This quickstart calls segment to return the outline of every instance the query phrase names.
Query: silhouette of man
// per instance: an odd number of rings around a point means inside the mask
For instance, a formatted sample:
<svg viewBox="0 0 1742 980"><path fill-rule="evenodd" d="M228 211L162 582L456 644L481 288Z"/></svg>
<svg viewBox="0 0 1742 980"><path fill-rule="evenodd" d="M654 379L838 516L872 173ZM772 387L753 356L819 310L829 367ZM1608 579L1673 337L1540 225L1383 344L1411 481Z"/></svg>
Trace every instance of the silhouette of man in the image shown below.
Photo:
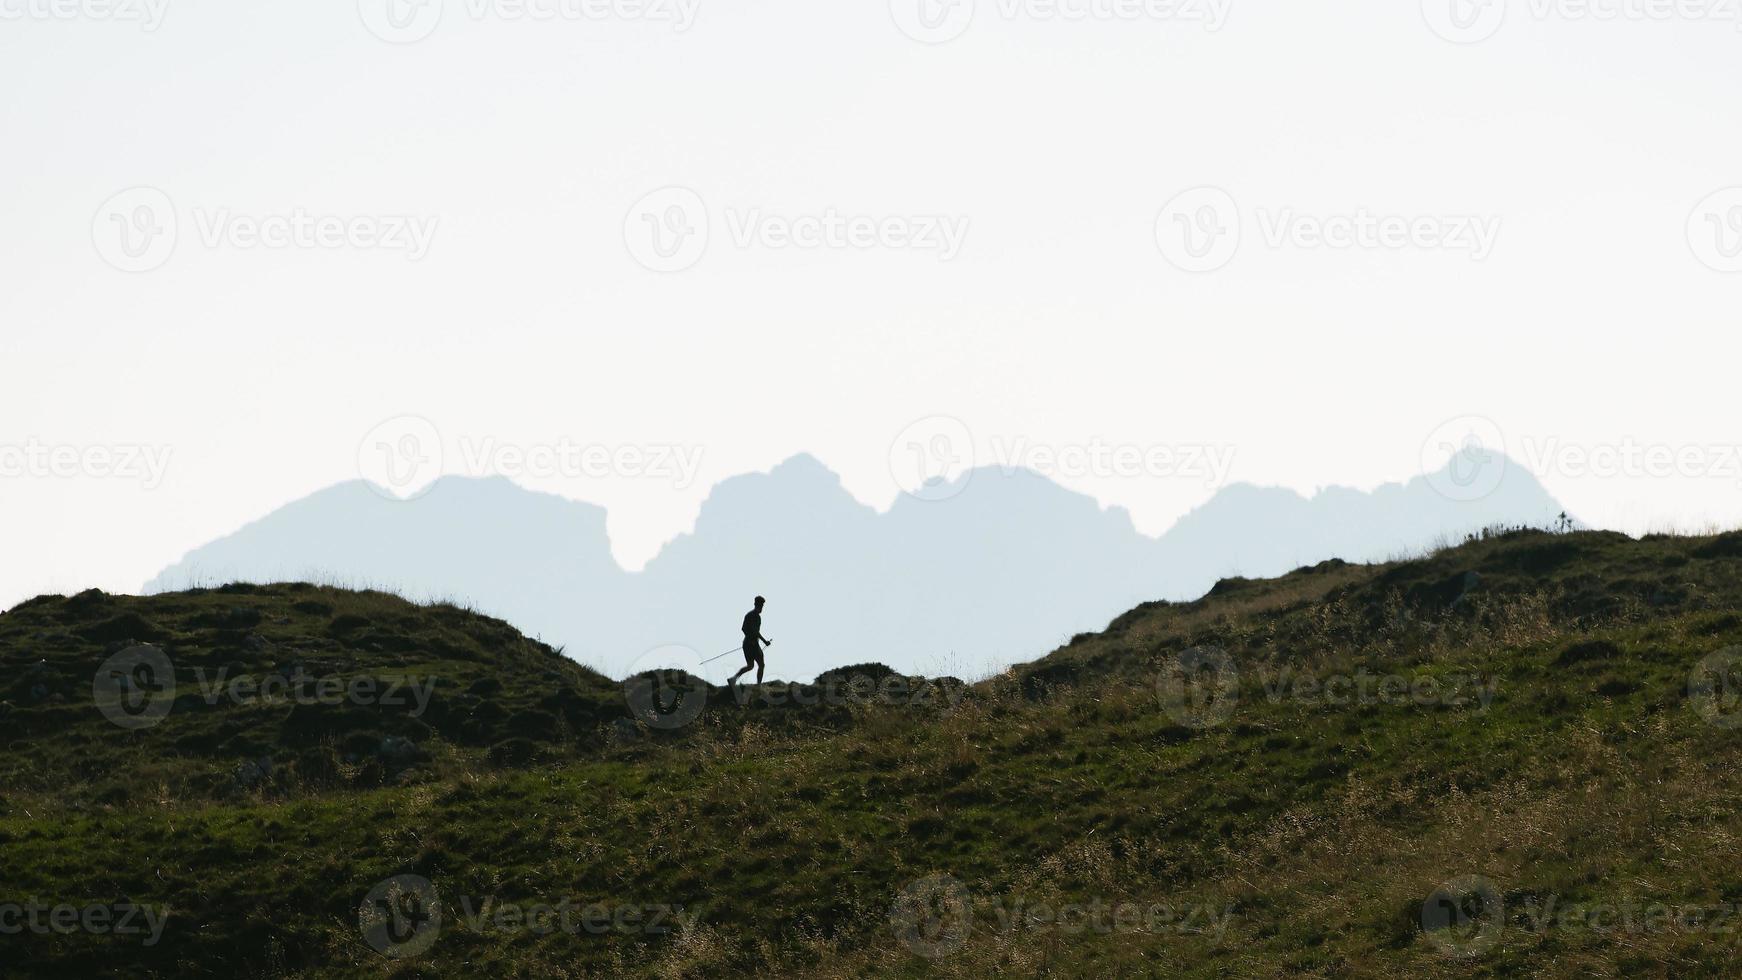
<svg viewBox="0 0 1742 980"><path fill-rule="evenodd" d="M757 673L756 682L759 686L762 682L765 663L761 644L771 645L772 641L761 635L761 613L766 601L763 597L757 596L754 601L754 608L746 614L742 624L743 640L743 652L747 662L745 667L729 678L728 686L735 686L738 678L755 667Z"/></svg>

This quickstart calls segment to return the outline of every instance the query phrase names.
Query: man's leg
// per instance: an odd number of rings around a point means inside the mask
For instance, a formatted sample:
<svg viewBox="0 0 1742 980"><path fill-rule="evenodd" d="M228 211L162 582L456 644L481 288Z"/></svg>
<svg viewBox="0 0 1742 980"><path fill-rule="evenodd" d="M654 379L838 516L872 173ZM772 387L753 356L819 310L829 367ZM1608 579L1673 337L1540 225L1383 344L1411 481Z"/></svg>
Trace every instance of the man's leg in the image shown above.
<svg viewBox="0 0 1742 980"><path fill-rule="evenodd" d="M755 663L757 674L757 684L761 685L763 681L763 676L765 664L763 656L759 650L755 658ZM746 666L746 670L750 669Z"/></svg>
<svg viewBox="0 0 1742 980"><path fill-rule="evenodd" d="M734 686L737 680L737 678L750 671L755 664L758 658L754 657L750 651L745 650L746 665L729 679L728 686ZM757 680L760 684L760 673Z"/></svg>

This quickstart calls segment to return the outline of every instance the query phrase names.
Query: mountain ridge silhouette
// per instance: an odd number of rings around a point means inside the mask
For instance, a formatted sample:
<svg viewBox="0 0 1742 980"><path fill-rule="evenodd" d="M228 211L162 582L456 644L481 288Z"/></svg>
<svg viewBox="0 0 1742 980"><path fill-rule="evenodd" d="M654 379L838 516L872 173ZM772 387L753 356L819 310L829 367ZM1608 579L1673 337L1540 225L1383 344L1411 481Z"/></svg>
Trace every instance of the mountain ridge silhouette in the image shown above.
<svg viewBox="0 0 1742 980"><path fill-rule="evenodd" d="M1476 501L1452 501L1422 476L1366 491L1330 486L1309 497L1285 488L1230 484L1157 537L1142 534L1124 507L1106 506L1032 471L991 466L963 473L934 501L903 495L881 512L853 498L833 471L811 454L798 454L763 472L735 475L712 488L691 529L674 537L639 571L624 570L611 551L604 507L521 487L505 477L444 476L413 500L396 500L358 479L307 495L183 556L145 584L147 594L229 582L313 581L387 589L415 599L455 600L507 621L613 677L657 666L696 666L673 658L676 645L705 658L737 647L737 624L755 594L769 596L770 676L799 680L848 664L878 662L913 673L976 675L1030 659L1144 601L1196 599L1222 578L1272 576L1328 559L1377 561L1495 524L1544 526L1563 510L1525 469L1508 462L1496 489ZM740 659L728 655L703 675L732 671Z"/></svg>

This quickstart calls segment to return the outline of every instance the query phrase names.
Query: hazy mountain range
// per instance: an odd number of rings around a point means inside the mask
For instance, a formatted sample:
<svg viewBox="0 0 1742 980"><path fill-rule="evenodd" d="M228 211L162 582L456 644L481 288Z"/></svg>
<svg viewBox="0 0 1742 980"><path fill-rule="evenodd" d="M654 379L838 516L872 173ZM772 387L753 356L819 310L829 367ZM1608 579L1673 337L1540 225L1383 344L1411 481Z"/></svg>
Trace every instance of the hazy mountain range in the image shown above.
<svg viewBox="0 0 1742 980"><path fill-rule="evenodd" d="M964 476L968 484L946 501L902 497L883 514L856 501L820 461L801 454L766 472L726 479L706 499L693 531L670 541L642 572L625 572L612 557L603 508L521 488L505 478L444 478L414 501L389 500L359 480L314 493L188 555L145 584L147 593L228 582L305 580L389 589L414 598L446 598L500 617L614 677L656 665L642 655L669 644L686 645L705 658L737 647L739 621L756 593L769 597L764 632L773 637L769 676L805 680L828 668L876 660L904 671L974 675L1039 656L1077 632L1102 629L1111 618L1146 600L1197 598L1220 578L1271 576L1326 559L1380 560L1498 522L1545 525L1563 510L1525 469L1509 464L1497 490L1474 502L1451 501L1424 478L1367 492L1332 487L1308 498L1286 489L1230 485L1158 538L1140 534L1123 508L1106 508L1033 472L986 468ZM717 682L743 662L735 652L704 671Z"/></svg>

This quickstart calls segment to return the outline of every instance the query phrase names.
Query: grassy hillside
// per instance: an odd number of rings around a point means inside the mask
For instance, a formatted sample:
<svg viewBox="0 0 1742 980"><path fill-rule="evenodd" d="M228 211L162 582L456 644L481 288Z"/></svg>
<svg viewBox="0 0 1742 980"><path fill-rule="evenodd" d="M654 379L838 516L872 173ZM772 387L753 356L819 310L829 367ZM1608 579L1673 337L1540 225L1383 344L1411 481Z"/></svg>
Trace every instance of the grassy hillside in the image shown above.
<svg viewBox="0 0 1742 980"><path fill-rule="evenodd" d="M973 686L907 682L866 665L806 687L764 690L744 704L719 688L615 685L493 621L461 610L304 586L249 587L138 598L86 595L37 599L0 617L0 926L35 918L42 927L0 936L0 974L165 976L732 975L901 976L1056 975L1251 976L1736 976L1739 953L1742 707L1729 693L1729 648L1742 642L1742 534L1691 540L1517 531L1415 561L1370 567L1329 563L1268 582L1226 581L1197 603L1146 605L1039 661ZM218 670L251 684L211 687ZM298 679L249 694L271 675Z"/></svg>

